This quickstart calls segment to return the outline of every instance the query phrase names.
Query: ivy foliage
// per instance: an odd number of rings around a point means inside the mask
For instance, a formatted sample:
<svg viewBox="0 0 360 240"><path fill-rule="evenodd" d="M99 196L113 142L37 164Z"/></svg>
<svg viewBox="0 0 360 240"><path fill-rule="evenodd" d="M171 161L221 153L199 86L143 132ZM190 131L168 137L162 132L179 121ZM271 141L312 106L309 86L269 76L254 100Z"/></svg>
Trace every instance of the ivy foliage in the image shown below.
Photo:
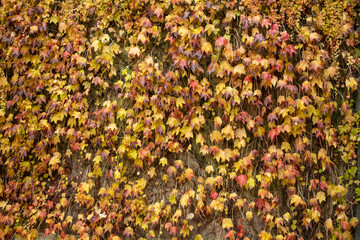
<svg viewBox="0 0 360 240"><path fill-rule="evenodd" d="M359 221L353 216L358 190L356 159L356 148L359 141L358 115L353 109L359 71L359 56L355 47L360 42L355 28L357 0L226 0L0 0L0 239L19 237L35 239L40 235L56 234L66 239L245 239L277 240L314 239L352 239L352 231Z"/></svg>

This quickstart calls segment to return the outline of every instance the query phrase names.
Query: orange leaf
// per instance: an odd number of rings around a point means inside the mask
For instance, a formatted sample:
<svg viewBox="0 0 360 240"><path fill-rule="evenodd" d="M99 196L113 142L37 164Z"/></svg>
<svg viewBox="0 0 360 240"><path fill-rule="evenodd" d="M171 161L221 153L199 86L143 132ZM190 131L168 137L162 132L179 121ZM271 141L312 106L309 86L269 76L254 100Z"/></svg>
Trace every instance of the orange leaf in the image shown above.
<svg viewBox="0 0 360 240"><path fill-rule="evenodd" d="M192 177L193 179L195 176L192 169L191 168L187 168L184 173L185 178L186 178L190 181Z"/></svg>

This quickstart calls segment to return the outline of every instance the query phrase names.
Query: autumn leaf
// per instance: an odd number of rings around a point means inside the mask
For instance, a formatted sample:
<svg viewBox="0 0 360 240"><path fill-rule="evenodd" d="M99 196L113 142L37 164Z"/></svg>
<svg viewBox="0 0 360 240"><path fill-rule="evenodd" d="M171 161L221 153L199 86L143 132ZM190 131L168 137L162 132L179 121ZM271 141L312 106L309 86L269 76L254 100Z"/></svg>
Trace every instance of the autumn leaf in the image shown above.
<svg viewBox="0 0 360 240"><path fill-rule="evenodd" d="M259 239L264 240L271 240L272 239L272 235L264 231L261 231L259 235Z"/></svg>
<svg viewBox="0 0 360 240"><path fill-rule="evenodd" d="M131 47L128 52L129 56L134 58L135 57L140 57L141 55L141 51L139 47Z"/></svg>
<svg viewBox="0 0 360 240"><path fill-rule="evenodd" d="M226 46L228 44L228 40L226 38L222 37L218 37L215 42L215 45L220 47L222 46Z"/></svg>
<svg viewBox="0 0 360 240"><path fill-rule="evenodd" d="M208 165L207 167L206 165L205 171L209 174L212 172L214 172L214 169L212 165Z"/></svg>
<svg viewBox="0 0 360 240"><path fill-rule="evenodd" d="M331 220L330 218L325 221L325 226L327 231L333 232L334 228L333 227L333 223L332 218Z"/></svg>
<svg viewBox="0 0 360 240"><path fill-rule="evenodd" d="M254 136L259 138L262 139L265 133L265 131L264 127L258 126L260 127L257 127L254 131Z"/></svg>
<svg viewBox="0 0 360 240"><path fill-rule="evenodd" d="M235 66L233 70L233 74L235 75L237 74L239 75L244 74L246 73L245 68L243 64L239 64Z"/></svg>
<svg viewBox="0 0 360 240"><path fill-rule="evenodd" d="M186 170L185 168L184 177L189 181L193 178L195 177L193 170L191 168L187 168Z"/></svg>
<svg viewBox="0 0 360 240"><path fill-rule="evenodd" d="M295 207L299 205L300 204L303 206L305 206L305 202L303 201L301 197L295 194L293 196L292 194L291 200L291 204L294 204Z"/></svg>
<svg viewBox="0 0 360 240"><path fill-rule="evenodd" d="M235 233L237 233L233 230L229 230L231 231L228 231L225 237L230 239L231 240L235 239Z"/></svg>
<svg viewBox="0 0 360 240"><path fill-rule="evenodd" d="M168 160L167 159L163 157L164 158L161 158L159 162L162 166L163 167L167 165L168 164Z"/></svg>
<svg viewBox="0 0 360 240"><path fill-rule="evenodd" d="M218 117L218 116L214 118L214 127L216 130L217 127L222 125L222 121L220 117Z"/></svg>
<svg viewBox="0 0 360 240"><path fill-rule="evenodd" d="M210 198L214 200L215 199L218 197L218 193L216 191L212 191L210 195Z"/></svg>
<svg viewBox="0 0 360 240"><path fill-rule="evenodd" d="M137 180L136 184L136 188L138 191L142 191L145 187L147 183L147 182L144 178L140 178L142 179Z"/></svg>
<svg viewBox="0 0 360 240"><path fill-rule="evenodd" d="M190 199L188 194L185 193L184 196L183 194L180 200L180 204L183 208L187 207L188 204Z"/></svg>
<svg viewBox="0 0 360 240"><path fill-rule="evenodd" d="M216 130L214 131L210 134L210 139L213 143L214 142L218 143L223 140L223 136L222 136L221 132L220 132Z"/></svg>
<svg viewBox="0 0 360 240"><path fill-rule="evenodd" d="M184 105L182 104L185 104L185 102L183 98L181 97L179 98L177 98L176 101L176 107L180 108Z"/></svg>
<svg viewBox="0 0 360 240"><path fill-rule="evenodd" d="M127 236L125 237L130 237L131 235L131 238L134 234L134 232L132 228L130 227L126 227L123 233L123 235Z"/></svg>
<svg viewBox="0 0 360 240"><path fill-rule="evenodd" d="M319 202L320 203L321 203L326 200L326 197L324 192L320 191L318 193L317 191L316 198Z"/></svg>
<svg viewBox="0 0 360 240"><path fill-rule="evenodd" d="M229 218L224 218L222 221L222 225L223 229L229 229L234 227L232 220Z"/></svg>
<svg viewBox="0 0 360 240"><path fill-rule="evenodd" d="M278 135L279 135L277 128L273 128L275 129L271 129L268 134L268 138L272 139L271 140L272 142L274 138Z"/></svg>
<svg viewBox="0 0 360 240"><path fill-rule="evenodd" d="M67 26L65 22L60 22L59 25L59 32L64 32L66 30Z"/></svg>
<svg viewBox="0 0 360 240"><path fill-rule="evenodd" d="M352 91L353 91L357 88L357 84L356 80L352 77L349 77L351 78L347 78L345 81L345 84L348 89Z"/></svg>
<svg viewBox="0 0 360 240"><path fill-rule="evenodd" d="M101 226L97 226L95 229L95 233L99 236L102 236L103 234L103 228Z"/></svg>
<svg viewBox="0 0 360 240"><path fill-rule="evenodd" d="M247 211L246 214L246 219L249 221L251 221L253 217L253 213L251 211Z"/></svg>
<svg viewBox="0 0 360 240"><path fill-rule="evenodd" d="M242 187L247 183L247 176L244 174L240 175L235 179L237 179L237 183Z"/></svg>
<svg viewBox="0 0 360 240"><path fill-rule="evenodd" d="M202 52L208 54L208 53L212 53L213 51L213 50L212 46L210 42L206 42L202 44L201 47Z"/></svg>
<svg viewBox="0 0 360 240"><path fill-rule="evenodd" d="M188 127L183 127L180 129L181 135L182 136L183 136L187 139L189 139L193 137L193 133L192 128L191 126L186 126Z"/></svg>
<svg viewBox="0 0 360 240"><path fill-rule="evenodd" d="M199 234L197 234L194 239L195 240L203 240L203 237Z"/></svg>
<svg viewBox="0 0 360 240"><path fill-rule="evenodd" d="M222 136L226 136L225 137L227 140L234 139L234 131L232 127L231 128L230 124L229 124L225 126L221 131Z"/></svg>

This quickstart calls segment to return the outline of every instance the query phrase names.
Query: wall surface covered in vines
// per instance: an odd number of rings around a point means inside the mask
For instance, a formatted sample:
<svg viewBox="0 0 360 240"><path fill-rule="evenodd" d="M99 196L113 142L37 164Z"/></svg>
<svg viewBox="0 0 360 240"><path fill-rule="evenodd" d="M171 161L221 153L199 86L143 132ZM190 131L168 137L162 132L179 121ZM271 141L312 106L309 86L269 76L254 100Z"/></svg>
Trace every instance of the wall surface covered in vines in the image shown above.
<svg viewBox="0 0 360 240"><path fill-rule="evenodd" d="M358 115L353 108L359 73L359 40L356 25L358 0L131 0L0 0L0 239L19 237L30 239L54 234L64 239L254 239L267 240L352 239L353 230L358 223L354 210L360 191L357 180L356 151L359 138Z"/></svg>

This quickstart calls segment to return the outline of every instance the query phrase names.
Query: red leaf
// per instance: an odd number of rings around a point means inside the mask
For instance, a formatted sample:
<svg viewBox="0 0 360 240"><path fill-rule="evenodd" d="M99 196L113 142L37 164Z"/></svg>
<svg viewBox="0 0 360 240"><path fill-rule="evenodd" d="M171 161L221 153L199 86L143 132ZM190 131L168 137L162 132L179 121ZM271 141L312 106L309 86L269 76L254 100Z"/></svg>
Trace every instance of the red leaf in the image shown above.
<svg viewBox="0 0 360 240"><path fill-rule="evenodd" d="M173 226L175 227L171 227L170 234L174 236L177 234L177 227Z"/></svg>
<svg viewBox="0 0 360 240"><path fill-rule="evenodd" d="M344 220L343 218L340 223L342 228L346 231L351 227L350 223L349 222Z"/></svg>
<svg viewBox="0 0 360 240"><path fill-rule="evenodd" d="M328 188L328 184L326 182L322 181L321 181L319 186L322 191L323 189L323 191Z"/></svg>
<svg viewBox="0 0 360 240"><path fill-rule="evenodd" d="M229 240L233 240L235 236L235 231L234 230L230 230L229 233L228 231L225 237L231 239Z"/></svg>
<svg viewBox="0 0 360 240"><path fill-rule="evenodd" d="M266 27L267 28L271 25L270 20L271 19L263 19L263 20L261 24L262 27Z"/></svg>
<svg viewBox="0 0 360 240"><path fill-rule="evenodd" d="M275 129L271 129L268 134L268 138L272 139L271 140L272 142L274 138L279 134L277 130L277 128L273 128Z"/></svg>
<svg viewBox="0 0 360 240"><path fill-rule="evenodd" d="M256 202L256 205L260 211L261 210L263 209L265 205L265 201L263 199L259 198L258 198Z"/></svg>
<svg viewBox="0 0 360 240"><path fill-rule="evenodd" d="M241 187L247 183L247 176L243 174L241 176L240 174L237 178L237 182Z"/></svg>
<svg viewBox="0 0 360 240"><path fill-rule="evenodd" d="M218 46L226 46L228 44L228 40L226 38L222 37L218 37L216 41L215 40L215 45Z"/></svg>
<svg viewBox="0 0 360 240"><path fill-rule="evenodd" d="M249 75L245 77L244 81L247 82L251 82L251 76Z"/></svg>
<svg viewBox="0 0 360 240"><path fill-rule="evenodd" d="M278 120L278 117L276 113L270 113L267 117L267 121L271 123L272 122Z"/></svg>
<svg viewBox="0 0 360 240"><path fill-rule="evenodd" d="M216 191L212 191L210 195L210 199L211 197L213 200L217 198L218 197L218 193Z"/></svg>

